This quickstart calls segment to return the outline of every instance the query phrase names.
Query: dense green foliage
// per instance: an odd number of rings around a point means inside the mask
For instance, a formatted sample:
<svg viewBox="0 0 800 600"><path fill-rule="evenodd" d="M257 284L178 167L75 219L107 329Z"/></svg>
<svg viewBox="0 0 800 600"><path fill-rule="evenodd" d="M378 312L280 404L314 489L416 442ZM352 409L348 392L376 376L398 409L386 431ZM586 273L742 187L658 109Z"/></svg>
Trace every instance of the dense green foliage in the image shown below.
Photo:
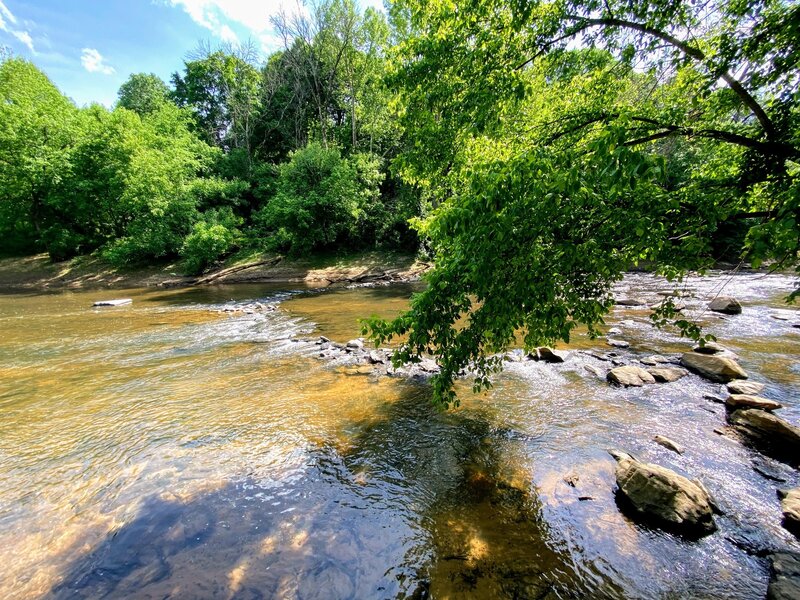
<svg viewBox="0 0 800 600"><path fill-rule="evenodd" d="M797 267L800 232L800 6L785 0L717 0L702 4L670 1L396 0L389 6L389 20L376 10L359 11L354 0L327 0L273 22L286 47L262 60L251 46L199 49L171 79L171 88L152 74L133 74L120 89L117 107L74 107L33 64L9 56L0 61L0 230L5 254L46 250L55 259L97 251L117 265L181 258L185 271L199 274L242 247L300 254L326 250L384 247L423 248L436 260L425 291L415 296L410 310L391 322L370 319L365 326L377 342L404 335L397 363L435 355L442 369L433 382L437 401L451 403L454 378L472 368L478 390L500 364L490 356L521 340L527 348L567 339L580 322L596 333L612 303L611 287L631 265L645 262L672 279L723 259ZM668 303L652 317L657 325L672 322L696 339L703 335L693 323L677 320Z"/></svg>
<svg viewBox="0 0 800 600"><path fill-rule="evenodd" d="M369 207L380 204L379 186L383 177L377 160L372 156L355 155L348 159L343 158L336 148L326 149L318 143L311 143L306 147L291 154L289 162L280 166L275 197L254 217L267 238L273 240L276 250L305 253L309 251L347 245L352 246L371 241L359 235L362 224L367 220Z"/></svg>
<svg viewBox="0 0 800 600"><path fill-rule="evenodd" d="M521 338L527 348L567 340L580 322L595 332L612 303L611 286L629 266L646 260L670 278L714 264L715 235L746 227L744 257L756 264L766 259L794 265L798 264L800 123L797 50L799 6L776 0L694 4L678 2L472 1L465 3L400 1L393 4L393 15L406 33L396 50L393 79L404 109L402 123L410 139L398 163L405 178L427 188L438 206L419 226L437 260L426 290L413 298L411 311L390 322L372 320L367 325L378 342L402 334L408 338L394 359L398 362L418 360L423 353L437 356L442 369L434 381L436 399L446 404L454 400L453 379L466 368L474 369L476 390L489 385L488 375L501 365L489 356ZM687 335L702 335L691 322L676 321ZM671 318L670 304L653 319L662 325Z"/></svg>
<svg viewBox="0 0 800 600"><path fill-rule="evenodd" d="M117 266L181 258L185 271L197 274L243 246L303 253L324 249L352 249L385 246L414 249L416 241L407 220L419 214L420 203L413 190L388 173L389 159L397 153L402 140L398 123L391 117L390 96L384 78L388 25L384 17L372 9L360 14L352 0L332 0L315 6L312 14L275 21L287 40L287 48L267 58L263 65L251 47L200 48L172 78L171 88L153 74L133 74L119 89L117 106L112 110L97 105L77 108L31 63L8 56L0 62L0 232L4 239L3 255L47 251L55 261L96 250Z"/></svg>

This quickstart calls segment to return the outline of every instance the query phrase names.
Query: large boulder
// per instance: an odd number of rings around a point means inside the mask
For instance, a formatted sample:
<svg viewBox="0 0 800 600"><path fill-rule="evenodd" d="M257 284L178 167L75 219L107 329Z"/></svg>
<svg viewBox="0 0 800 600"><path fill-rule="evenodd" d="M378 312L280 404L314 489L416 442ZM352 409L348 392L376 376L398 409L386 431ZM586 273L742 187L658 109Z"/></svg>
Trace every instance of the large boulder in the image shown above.
<svg viewBox="0 0 800 600"><path fill-rule="evenodd" d="M767 600L797 600L800 596L800 554L792 552L777 552L771 555L771 575L767 592Z"/></svg>
<svg viewBox="0 0 800 600"><path fill-rule="evenodd" d="M724 401L729 408L735 409L740 408L752 408L770 411L777 409L782 408L782 404L773 400L749 394L732 394Z"/></svg>
<svg viewBox="0 0 800 600"><path fill-rule="evenodd" d="M647 372L654 377L657 382L662 383L674 382L687 375L686 371L682 369L671 367L655 367L653 368L648 368Z"/></svg>
<svg viewBox="0 0 800 600"><path fill-rule="evenodd" d="M718 296L709 303L708 308L710 310L726 314L740 314L742 311L742 306L735 298L728 296Z"/></svg>
<svg viewBox="0 0 800 600"><path fill-rule="evenodd" d="M749 376L733 359L714 355L708 355L691 352L687 352L682 355L681 360L681 364L691 370L706 378L717 382L726 383L735 379L745 379Z"/></svg>
<svg viewBox="0 0 800 600"><path fill-rule="evenodd" d="M797 464L800 459L800 429L786 421L769 412L757 409L737 409L729 415L729 421L734 428L756 444L779 456L788 458L791 464Z"/></svg>
<svg viewBox="0 0 800 600"><path fill-rule="evenodd" d="M627 499L638 514L650 517L668 527L690 534L706 534L717 530L713 517L713 501L702 484L690 480L667 468L653 464L640 462L624 452L610 451L617 461L615 474L620 493Z"/></svg>
<svg viewBox="0 0 800 600"><path fill-rule="evenodd" d="M614 368L609 371L606 377L609 382L615 384L627 387L631 386L636 387L640 387L646 384L652 384L656 381L654 377L644 369L636 366L629 365Z"/></svg>
<svg viewBox="0 0 800 600"><path fill-rule="evenodd" d="M761 383L749 381L736 380L727 384L727 391L731 394L742 394L757 395L765 389L765 385Z"/></svg>
<svg viewBox="0 0 800 600"><path fill-rule="evenodd" d="M778 495L781 500L781 508L784 518L784 524L786 528L796 533L800 533L800 488L795 488L790 490L778 490Z"/></svg>

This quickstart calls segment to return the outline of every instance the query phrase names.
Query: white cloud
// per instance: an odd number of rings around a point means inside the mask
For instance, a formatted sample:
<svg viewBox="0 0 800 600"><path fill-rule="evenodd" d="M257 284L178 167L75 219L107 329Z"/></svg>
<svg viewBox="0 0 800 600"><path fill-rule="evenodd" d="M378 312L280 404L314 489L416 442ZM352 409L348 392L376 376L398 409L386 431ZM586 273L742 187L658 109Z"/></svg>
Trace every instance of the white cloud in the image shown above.
<svg viewBox="0 0 800 600"><path fill-rule="evenodd" d="M6 6L2 0L0 0L0 30L10 34L22 43L34 54L36 54L32 37L28 31L23 29L19 29L12 26L17 24L17 19Z"/></svg>
<svg viewBox="0 0 800 600"><path fill-rule="evenodd" d="M166 0L172 7L181 7L195 23L209 30L214 35L224 41L238 43L239 39L231 26L235 26L246 30L249 36L261 41L264 51L273 51L281 47L271 22L271 18L283 11L290 13L303 10L302 3L296 0Z"/></svg>
<svg viewBox="0 0 800 600"><path fill-rule="evenodd" d="M107 59L100 54L98 50L91 48L82 48L81 62L84 68L90 73L97 72L106 75L110 75L115 73L115 69L104 61Z"/></svg>
<svg viewBox="0 0 800 600"><path fill-rule="evenodd" d="M223 25L220 29L218 34L221 39L226 42L229 42L234 44L238 44L239 40L235 32L227 25Z"/></svg>
<svg viewBox="0 0 800 600"><path fill-rule="evenodd" d="M3 18L7 19L9 21L13 24L16 24L17 21L15 17L5 5L1 0L0 1L0 24L4 25Z"/></svg>
<svg viewBox="0 0 800 600"><path fill-rule="evenodd" d="M36 53L35 52L31 35L26 31L12 31L11 34L15 37L26 46L27 46L32 53Z"/></svg>

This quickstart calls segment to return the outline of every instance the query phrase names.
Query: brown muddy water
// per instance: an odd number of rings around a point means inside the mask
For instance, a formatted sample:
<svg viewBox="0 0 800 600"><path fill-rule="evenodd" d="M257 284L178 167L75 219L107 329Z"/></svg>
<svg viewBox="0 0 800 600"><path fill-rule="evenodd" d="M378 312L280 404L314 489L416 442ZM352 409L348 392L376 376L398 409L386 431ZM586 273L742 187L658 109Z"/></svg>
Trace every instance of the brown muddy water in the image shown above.
<svg viewBox="0 0 800 600"><path fill-rule="evenodd" d="M770 549L800 549L799 541L782 528L776 488L800 485L798 472L714 431L725 426L724 408L702 397L721 388L692 375L677 382L638 389L614 389L585 368L611 366L576 351L605 345L579 335L565 364L509 363L492 391L473 397L465 382L462 407L442 413L431 408L426 381L355 372L344 359L322 360L313 341L291 341L323 334L341 343L359 335L358 317L402 311L412 290L405 286L314 291L256 285L163 291L150 289L0 296L0 598L763 598L767 586ZM689 281L688 313L704 321L756 380L767 384L765 395L785 403L782 417L800 422L800 328L800 312L781 303L793 282L781 276L719 275ZM702 480L722 507L718 532L699 540L684 539L630 520L615 503L612 446ZM686 350L689 343L649 327L646 308L618 308L607 319L631 345L623 359ZM744 314L724 320L700 310L723 286L744 303ZM620 285L619 295L653 299L670 285L649 276L632 275ZM257 300L278 304L275 312L225 314L217 310ZM687 449L680 457L651 441L655 433L670 437ZM131 296L131 306L93 310L93 300ZM755 466L786 482L777 483L754 471Z"/></svg>

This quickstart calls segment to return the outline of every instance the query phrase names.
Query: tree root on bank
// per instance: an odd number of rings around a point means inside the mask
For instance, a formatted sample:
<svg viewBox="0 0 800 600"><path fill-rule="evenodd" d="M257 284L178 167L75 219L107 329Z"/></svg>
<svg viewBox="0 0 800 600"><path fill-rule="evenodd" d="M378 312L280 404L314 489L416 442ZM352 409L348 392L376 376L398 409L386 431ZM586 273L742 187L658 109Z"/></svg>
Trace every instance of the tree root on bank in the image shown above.
<svg viewBox="0 0 800 600"><path fill-rule="evenodd" d="M209 275L196 279L191 285L201 285L208 284L225 277L231 274L246 270L251 268L263 266L275 266L283 260L283 256L278 256L269 259L232 267L218 271Z"/></svg>

